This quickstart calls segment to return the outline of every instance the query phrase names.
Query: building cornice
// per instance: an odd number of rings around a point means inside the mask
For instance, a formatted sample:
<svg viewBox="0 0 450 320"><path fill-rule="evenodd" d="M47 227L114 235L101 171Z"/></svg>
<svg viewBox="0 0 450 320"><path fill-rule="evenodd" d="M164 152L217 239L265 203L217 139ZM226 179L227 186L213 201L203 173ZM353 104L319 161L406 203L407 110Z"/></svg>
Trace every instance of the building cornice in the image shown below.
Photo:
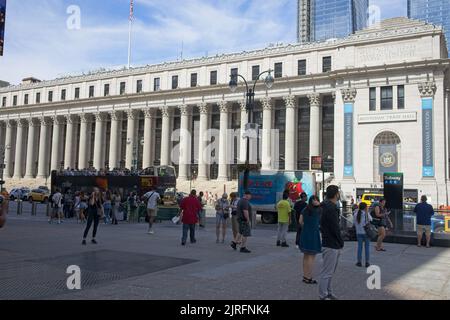
<svg viewBox="0 0 450 320"><path fill-rule="evenodd" d="M226 63L233 63L253 59L276 57L282 55L297 54L301 54L313 51L328 50L347 46L356 45L360 46L371 42L390 41L399 41L407 38L420 36L426 34L432 35L437 34L443 34L442 27L417 22L412 24L398 25L397 28L387 29L378 28L368 29L345 38L328 41L303 44L292 44L269 47L262 49L247 51L236 53L218 55L211 57L205 57L173 62L168 62L129 69L124 69L102 72L94 72L84 75L67 77L30 84L22 85L14 85L0 89L0 93L22 90L26 90L50 87L53 86L63 86L77 83L111 79L121 77L145 75L150 73L155 74L169 71L208 66Z"/></svg>

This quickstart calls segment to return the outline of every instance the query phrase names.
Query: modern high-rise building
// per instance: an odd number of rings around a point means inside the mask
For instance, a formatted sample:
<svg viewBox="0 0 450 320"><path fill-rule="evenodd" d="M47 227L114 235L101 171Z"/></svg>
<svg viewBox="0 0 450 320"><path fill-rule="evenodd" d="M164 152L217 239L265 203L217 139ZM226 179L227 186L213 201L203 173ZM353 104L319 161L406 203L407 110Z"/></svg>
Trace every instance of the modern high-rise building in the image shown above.
<svg viewBox="0 0 450 320"><path fill-rule="evenodd" d="M356 31L366 27L367 16L367 12L369 4L369 0L298 0L298 12L297 35L299 43L303 43L326 40L333 38L341 38L350 35Z"/></svg>
<svg viewBox="0 0 450 320"><path fill-rule="evenodd" d="M446 36L448 49L450 46L450 0L408 0L407 5L407 10L409 18L422 20L426 22L434 24L443 26Z"/></svg>

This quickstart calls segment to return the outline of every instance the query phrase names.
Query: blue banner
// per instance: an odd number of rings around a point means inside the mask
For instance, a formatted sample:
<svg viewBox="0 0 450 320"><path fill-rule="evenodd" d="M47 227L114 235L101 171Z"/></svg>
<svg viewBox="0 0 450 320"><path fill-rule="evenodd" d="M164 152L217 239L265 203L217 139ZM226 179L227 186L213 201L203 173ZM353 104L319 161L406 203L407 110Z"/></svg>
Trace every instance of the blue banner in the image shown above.
<svg viewBox="0 0 450 320"><path fill-rule="evenodd" d="M435 177L434 166L433 143L433 98L422 98L422 142L423 164L423 177Z"/></svg>
<svg viewBox="0 0 450 320"><path fill-rule="evenodd" d="M344 106L344 177L353 177L354 173L353 164L353 107L353 103L345 103Z"/></svg>

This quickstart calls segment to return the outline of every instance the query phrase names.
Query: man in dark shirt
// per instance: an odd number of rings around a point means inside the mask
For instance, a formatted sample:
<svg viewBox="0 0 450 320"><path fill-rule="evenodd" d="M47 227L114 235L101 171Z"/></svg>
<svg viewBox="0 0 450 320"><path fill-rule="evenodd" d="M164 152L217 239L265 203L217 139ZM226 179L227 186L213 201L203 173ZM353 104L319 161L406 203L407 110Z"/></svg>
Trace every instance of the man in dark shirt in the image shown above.
<svg viewBox="0 0 450 320"><path fill-rule="evenodd" d="M252 214L252 209L249 201L251 198L251 194L249 191L245 191L243 198L238 201L237 208L237 213L239 225L239 233L237 236L236 241L237 243L233 242L231 245L234 250L236 250L236 245L240 242L240 252L245 253L250 253L251 251L246 248L246 244L247 238L251 236L251 226L250 226Z"/></svg>
<svg viewBox="0 0 450 320"><path fill-rule="evenodd" d="M417 204L413 211L416 213L417 223L417 227L418 247L421 247L423 232L425 232L426 236L426 247L429 248L431 239L431 218L434 214L433 207L427 203L427 198L424 194L421 198L421 203Z"/></svg>
<svg viewBox="0 0 450 320"><path fill-rule="evenodd" d="M323 257L323 264L321 270L319 284L319 296L321 300L337 300L337 298L332 292L332 288L331 284L332 278L336 270L341 252L341 250L345 244L341 236L339 224L339 219L340 213L336 203L340 200L339 188L334 185L330 185L326 191L326 200L321 204L322 210L322 214L320 222L320 227L322 235L322 245L323 249L322 253Z"/></svg>
<svg viewBox="0 0 450 320"><path fill-rule="evenodd" d="M297 231L295 244L298 246L299 244L300 235L301 231L301 226L299 222L300 216L302 212L307 206L307 194L304 192L302 192L300 196L300 200L295 203L294 208L296 215Z"/></svg>

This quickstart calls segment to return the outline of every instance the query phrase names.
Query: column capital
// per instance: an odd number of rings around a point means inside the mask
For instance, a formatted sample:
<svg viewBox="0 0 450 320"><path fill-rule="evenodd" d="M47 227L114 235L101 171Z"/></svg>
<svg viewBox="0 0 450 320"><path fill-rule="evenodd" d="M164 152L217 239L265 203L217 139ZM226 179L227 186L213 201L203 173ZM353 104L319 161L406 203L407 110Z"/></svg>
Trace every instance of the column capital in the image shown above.
<svg viewBox="0 0 450 320"><path fill-rule="evenodd" d="M271 110L273 109L273 105L272 100L270 97L267 96L261 99L261 101L262 105L264 110Z"/></svg>
<svg viewBox="0 0 450 320"><path fill-rule="evenodd" d="M242 112L247 112L247 109L246 100L240 100L239 103L241 111Z"/></svg>
<svg viewBox="0 0 450 320"><path fill-rule="evenodd" d="M27 123L25 119L18 119L16 121L17 123L17 127L24 127L28 124Z"/></svg>
<svg viewBox="0 0 450 320"><path fill-rule="evenodd" d="M49 119L49 118L43 116L39 118L40 125L43 126L49 126L51 123Z"/></svg>
<svg viewBox="0 0 450 320"><path fill-rule="evenodd" d="M13 119L9 119L5 121L6 125L7 128L11 128L15 126L16 122L17 121Z"/></svg>
<svg viewBox="0 0 450 320"><path fill-rule="evenodd" d="M310 93L312 94L308 94L307 97L311 106L320 106L321 98L319 93Z"/></svg>
<svg viewBox="0 0 450 320"><path fill-rule="evenodd" d="M130 120L136 120L138 115L137 111L132 109L129 109L125 111L127 115L127 119Z"/></svg>
<svg viewBox="0 0 450 320"><path fill-rule="evenodd" d="M423 82L418 84L418 87L421 97L434 97L435 94L437 89L436 83L432 81L426 81L428 82Z"/></svg>
<svg viewBox="0 0 450 320"><path fill-rule="evenodd" d="M168 106L162 106L164 107L160 107L160 110L163 118L165 117L169 117L170 115L170 110Z"/></svg>
<svg viewBox="0 0 450 320"><path fill-rule="evenodd" d="M91 121L91 115L86 113L83 113L79 115L81 123L87 123Z"/></svg>
<svg viewBox="0 0 450 320"><path fill-rule="evenodd" d="M218 106L220 110L220 113L228 113L229 109L228 106L229 106L227 101L223 100L222 100L218 102Z"/></svg>
<svg viewBox="0 0 450 320"><path fill-rule="evenodd" d="M53 125L61 125L65 123L64 119L56 115L55 116L51 116L51 120L53 121Z"/></svg>
<svg viewBox="0 0 450 320"><path fill-rule="evenodd" d="M109 114L111 118L112 121L117 121L121 120L120 113L120 111L112 110L114 111L109 112Z"/></svg>
<svg viewBox="0 0 450 320"><path fill-rule="evenodd" d="M198 105L200 115L201 114L208 114L209 110L209 105L206 103L202 103Z"/></svg>
<svg viewBox="0 0 450 320"><path fill-rule="evenodd" d="M344 88L346 89L341 89L341 92L344 103L354 103L357 95L357 90L354 88Z"/></svg>
<svg viewBox="0 0 450 320"><path fill-rule="evenodd" d="M147 119L153 119L155 116L154 109L152 108L145 108L144 110L143 108L144 117Z"/></svg>
<svg viewBox="0 0 450 320"><path fill-rule="evenodd" d="M297 103L296 96L292 95L288 95L283 98L287 109L290 108L294 108L294 110L297 106Z"/></svg>
<svg viewBox="0 0 450 320"><path fill-rule="evenodd" d="M31 117L27 119L28 125L30 127L35 127L37 125L37 121L36 123L35 118L31 118Z"/></svg>
<svg viewBox="0 0 450 320"><path fill-rule="evenodd" d="M186 105L182 105L178 106L178 107L180 111L180 115L183 116L187 116L189 113L189 107Z"/></svg>
<svg viewBox="0 0 450 320"><path fill-rule="evenodd" d="M331 94L333 101L334 104L336 101L336 93L334 90Z"/></svg>
<svg viewBox="0 0 450 320"><path fill-rule="evenodd" d="M76 120L74 115L68 114L69 115L65 115L65 119L67 124L73 124Z"/></svg>
<svg viewBox="0 0 450 320"><path fill-rule="evenodd" d="M106 120L106 114L104 113L98 112L94 114L95 117L95 121L98 122L105 122Z"/></svg>

